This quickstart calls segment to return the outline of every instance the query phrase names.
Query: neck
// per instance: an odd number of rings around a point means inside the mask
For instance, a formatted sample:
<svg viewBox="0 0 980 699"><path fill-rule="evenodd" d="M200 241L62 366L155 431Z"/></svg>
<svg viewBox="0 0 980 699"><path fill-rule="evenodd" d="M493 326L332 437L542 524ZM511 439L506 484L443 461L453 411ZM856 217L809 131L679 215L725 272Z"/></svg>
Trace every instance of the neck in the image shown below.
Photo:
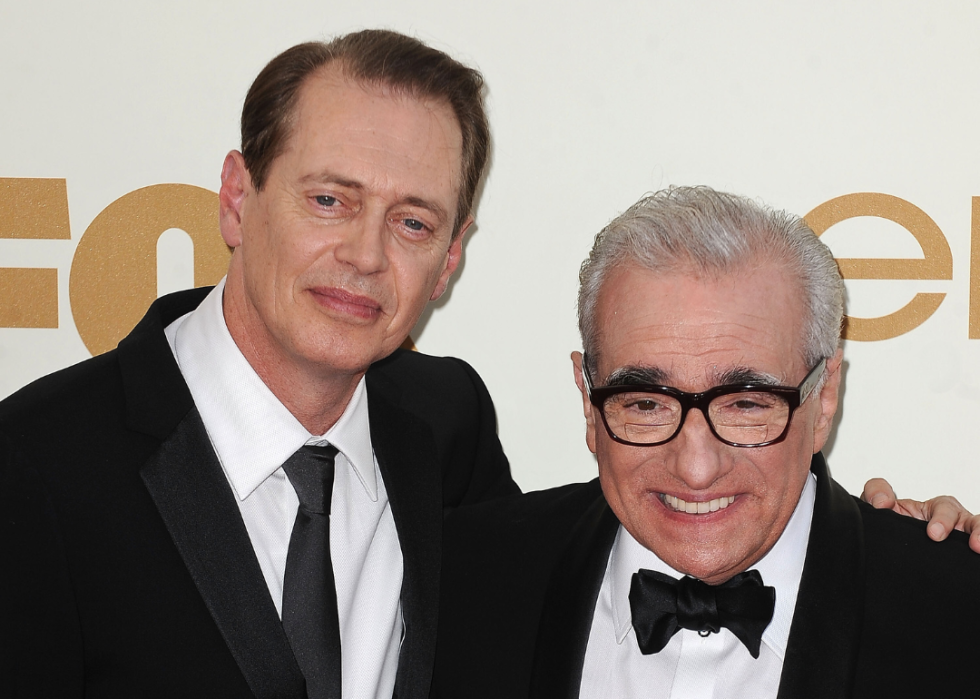
<svg viewBox="0 0 980 699"><path fill-rule="evenodd" d="M351 375L335 373L331 375L315 371L306 371L278 358L271 358L250 354L236 336L232 334L249 363L273 394L312 435L322 435L334 425L344 413L364 372Z"/></svg>
<svg viewBox="0 0 980 699"><path fill-rule="evenodd" d="M321 435L331 428L343 414L366 369L354 372L339 371L312 361L289 356L274 343L252 309L251 314L239 294L229 293L226 285L223 303L225 321L232 338L252 368L280 402L312 435Z"/></svg>

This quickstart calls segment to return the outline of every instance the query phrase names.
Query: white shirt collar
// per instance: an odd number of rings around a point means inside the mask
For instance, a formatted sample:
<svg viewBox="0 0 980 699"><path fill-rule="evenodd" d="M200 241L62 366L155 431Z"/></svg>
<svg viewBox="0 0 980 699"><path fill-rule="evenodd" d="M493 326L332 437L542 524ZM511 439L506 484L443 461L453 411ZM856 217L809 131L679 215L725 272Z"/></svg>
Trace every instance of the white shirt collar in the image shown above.
<svg viewBox="0 0 980 699"><path fill-rule="evenodd" d="M224 283L223 279L195 310L169 325L166 330L167 337L208 433L219 460L239 500L245 499L303 445L330 441L349 462L372 501L377 501L378 489L368 415L368 405L364 377L359 383L341 418L323 435L312 435L273 394L250 365L230 335L223 315L222 298Z"/></svg>
<svg viewBox="0 0 980 699"><path fill-rule="evenodd" d="M781 536L766 555L751 567L761 573L765 585L774 587L776 591L776 602L772 620L763 635L763 641L780 659L784 659L807 548L814 504L816 476L812 472L807 479L796 508ZM622 643L633 631L628 597L633 574L642 567L680 579L684 575L673 569L634 539L621 525L610 553L609 563L612 587L612 611L617 643Z"/></svg>

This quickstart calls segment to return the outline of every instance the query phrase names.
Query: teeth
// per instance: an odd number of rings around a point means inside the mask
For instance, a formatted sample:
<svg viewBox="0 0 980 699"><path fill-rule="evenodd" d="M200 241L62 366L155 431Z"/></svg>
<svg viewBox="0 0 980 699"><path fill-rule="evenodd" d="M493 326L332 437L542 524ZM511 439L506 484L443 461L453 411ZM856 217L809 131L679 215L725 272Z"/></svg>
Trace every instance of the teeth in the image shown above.
<svg viewBox="0 0 980 699"><path fill-rule="evenodd" d="M675 511L684 512L690 514L700 514L717 511L726 508L734 502L735 496L731 496L713 499L709 501L695 502L688 502L679 498L670 495L662 494L661 500Z"/></svg>

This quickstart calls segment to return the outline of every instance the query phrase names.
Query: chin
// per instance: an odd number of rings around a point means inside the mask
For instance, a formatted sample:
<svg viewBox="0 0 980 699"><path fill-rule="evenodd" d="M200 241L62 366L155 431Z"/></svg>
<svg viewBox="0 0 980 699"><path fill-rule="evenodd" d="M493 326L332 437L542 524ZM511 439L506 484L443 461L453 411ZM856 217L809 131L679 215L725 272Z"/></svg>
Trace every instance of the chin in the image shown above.
<svg viewBox="0 0 980 699"><path fill-rule="evenodd" d="M298 353L312 364L329 371L354 374L365 371L374 361L387 356L379 342L358 342L349 337L350 333L344 333L339 335L333 334L326 338L315 337L309 338L304 347L298 348Z"/></svg>
<svg viewBox="0 0 980 699"><path fill-rule="evenodd" d="M698 539L698 532L690 531L685 534L675 534L669 537L665 536L654 537L649 543L641 542L671 567L679 572L714 584L722 582L749 566L740 567L742 563L750 558L744 552L733 549L733 537L720 534Z"/></svg>
<svg viewBox="0 0 980 699"><path fill-rule="evenodd" d="M670 564L678 571L712 584L719 584L743 570L738 564L728 560L721 561L708 554L702 557L693 557L687 556L676 565Z"/></svg>

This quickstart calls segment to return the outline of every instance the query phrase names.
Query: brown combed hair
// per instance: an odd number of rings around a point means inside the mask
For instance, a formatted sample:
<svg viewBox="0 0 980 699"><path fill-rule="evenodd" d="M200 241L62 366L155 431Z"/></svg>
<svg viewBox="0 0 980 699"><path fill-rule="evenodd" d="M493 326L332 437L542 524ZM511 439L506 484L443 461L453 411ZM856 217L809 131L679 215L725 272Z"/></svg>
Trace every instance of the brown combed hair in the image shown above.
<svg viewBox="0 0 980 699"><path fill-rule="evenodd" d="M300 88L308 76L330 63L338 62L349 78L369 84L382 86L415 98L446 101L451 107L460 127L462 138L462 168L458 206L453 232L454 238L472 209L474 197L485 170L490 150L490 132L483 99L484 81L480 73L414 38L388 30L364 30L336 38L329 42L310 42L293 46L271 60L255 79L245 99L241 119L242 155L256 190L262 190L272 163L282 152L291 132L292 120Z"/></svg>

